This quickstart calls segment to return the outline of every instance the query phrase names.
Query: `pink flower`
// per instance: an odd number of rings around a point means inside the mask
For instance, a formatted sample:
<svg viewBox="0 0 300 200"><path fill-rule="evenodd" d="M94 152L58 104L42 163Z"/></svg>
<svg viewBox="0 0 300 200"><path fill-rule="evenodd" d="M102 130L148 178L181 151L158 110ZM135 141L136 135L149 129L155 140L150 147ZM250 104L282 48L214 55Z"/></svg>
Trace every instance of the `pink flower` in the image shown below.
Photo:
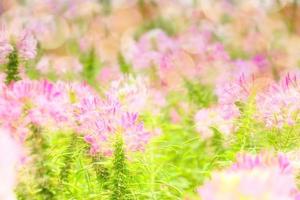
<svg viewBox="0 0 300 200"><path fill-rule="evenodd" d="M8 36L4 26L0 24L0 64L1 64L5 63L9 54L13 51L13 47L12 46L9 42Z"/></svg>
<svg viewBox="0 0 300 200"><path fill-rule="evenodd" d="M46 81L39 81L23 80L14 83L8 86L3 86L0 97L0 121L3 126L8 128L22 141L26 138L28 130L28 126L32 123L45 127L54 127L65 126L71 119L70 105L70 100L65 89L58 86L58 84L53 84Z"/></svg>
<svg viewBox="0 0 300 200"><path fill-rule="evenodd" d="M177 43L174 39L167 36L163 31L159 30L153 30L143 35L137 43L132 47L131 48L129 52L126 52L126 58L130 61L132 62L134 68L140 69L143 68L148 68L154 66L159 66L161 58L162 58L163 54L168 52L169 51L177 49Z"/></svg>
<svg viewBox="0 0 300 200"><path fill-rule="evenodd" d="M182 118L178 112L174 109L172 109L170 114L171 120L173 123L179 123L182 119Z"/></svg>
<svg viewBox="0 0 300 200"><path fill-rule="evenodd" d="M85 135L85 141L91 145L91 154L101 153L102 154L108 156L112 155L114 141L119 133L124 141L126 151L142 151L145 147L152 135L144 129L143 123L139 121L138 113L130 111L129 107L125 104L127 96L119 96L120 93L116 93L115 89L108 91L105 98L100 98L94 95L86 96L88 97L82 99L80 103L75 106L76 113L75 117L78 124L77 131ZM128 94L125 89L123 94Z"/></svg>
<svg viewBox="0 0 300 200"><path fill-rule="evenodd" d="M280 128L286 125L294 125L298 119L298 114L300 107L300 89L297 76L289 75L289 74L283 78L280 82L272 85L265 91L257 96L256 102L257 104L257 115L259 119L265 123L267 127L276 127Z"/></svg>
<svg viewBox="0 0 300 200"><path fill-rule="evenodd" d="M192 54L203 54L206 52L210 42L211 42L211 38L212 34L211 31L206 30L202 31L199 31L197 28L193 27L187 31L182 34L178 37L178 41L181 48L186 51Z"/></svg>
<svg viewBox="0 0 300 200"><path fill-rule="evenodd" d="M15 188L16 184L17 166L20 161L20 153L19 151L20 149L16 142L13 140L8 131L4 129L0 129L0 175L1 179L0 188L0 199L3 200L16 200L16 197L14 193Z"/></svg>
<svg viewBox="0 0 300 200"><path fill-rule="evenodd" d="M107 93L112 97L118 99L123 106L128 110L132 112L140 112L144 110L148 107L150 95L149 96L149 91L147 83L147 80L141 77L138 77L134 78L131 76L127 77L122 77L117 80L112 81L110 85L111 85Z"/></svg>
<svg viewBox="0 0 300 200"><path fill-rule="evenodd" d="M49 55L41 58L37 65L37 69L42 73L44 74L51 73L56 73L57 76L60 76L64 74L71 73L79 73L82 71L83 67L79 60L75 57L71 56L59 56Z"/></svg>
<svg viewBox="0 0 300 200"><path fill-rule="evenodd" d="M24 31L19 37L17 44L17 48L18 50L19 56L25 60L33 59L36 56L37 52L36 53L37 46L37 42L32 33L28 31Z"/></svg>
<svg viewBox="0 0 300 200"><path fill-rule="evenodd" d="M120 79L122 75L122 74L119 69L119 66L115 65L111 66L106 66L102 67L100 72L97 78L97 80L101 83L99 84L109 85L110 82L116 80Z"/></svg>
<svg viewBox="0 0 300 200"><path fill-rule="evenodd" d="M249 170L257 168L266 168L275 167L279 169L282 173L292 173L293 171L291 163L285 155L280 153L278 156L274 157L271 153L265 152L263 152L257 155L252 155L243 153L238 155L237 158L236 162L232 165L232 170Z"/></svg>
<svg viewBox="0 0 300 200"><path fill-rule="evenodd" d="M211 180L207 181L203 186L198 189L199 194L203 200L228 200L253 199L280 200L284 199L289 200L295 200L299 198L299 193L296 184L296 180L288 160L284 155L281 155L274 157L269 154L262 154L255 156L242 154L238 158L237 162L229 169L213 173Z"/></svg>
<svg viewBox="0 0 300 200"><path fill-rule="evenodd" d="M126 85L119 87L117 83L108 92L104 98L100 98L98 94L85 84L67 84L62 82L52 83L45 81L22 80L14 83L8 86L4 84L0 88L0 120L1 126L9 129L14 136L19 142L24 142L28 134L29 125L34 124L47 128L64 129L72 129L84 135L85 140L91 145L91 153L94 154L100 152L105 155L111 155L114 141L116 135L121 134L125 142L125 146L128 151L142 151L150 138L150 133L144 129L143 123L138 119L138 113L134 111L134 102L138 99L136 94L141 94L137 88Z"/></svg>
<svg viewBox="0 0 300 200"><path fill-rule="evenodd" d="M210 138L213 134L214 132L213 128L214 128L222 133L226 135L228 135L234 131L234 119L228 119L222 116L222 112L224 112L219 108L218 107L214 108L202 109L197 112L195 118L196 129L201 135L204 139Z"/></svg>
<svg viewBox="0 0 300 200"><path fill-rule="evenodd" d="M254 85L255 80L253 77L249 78L243 75L239 77L239 78L232 81L222 82L217 85L216 89L216 93L218 97L218 102L220 106L223 111L224 115L222 115L226 118L229 118L238 117L240 113L238 108L235 104L237 103L235 102L247 102L248 98L252 93L252 89Z"/></svg>
<svg viewBox="0 0 300 200"><path fill-rule="evenodd" d="M256 66L257 66L261 69L265 68L269 66L269 62L266 56L258 54L259 55L254 56L252 59L252 60Z"/></svg>

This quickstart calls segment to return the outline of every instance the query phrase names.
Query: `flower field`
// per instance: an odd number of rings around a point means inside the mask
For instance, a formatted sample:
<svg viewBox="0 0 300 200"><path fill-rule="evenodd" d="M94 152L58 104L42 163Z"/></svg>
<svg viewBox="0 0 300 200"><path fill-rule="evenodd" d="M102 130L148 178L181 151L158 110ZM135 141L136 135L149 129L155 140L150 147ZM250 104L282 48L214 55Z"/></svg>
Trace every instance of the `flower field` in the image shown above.
<svg viewBox="0 0 300 200"><path fill-rule="evenodd" d="M74 0L0 0L0 200L300 200L300 1L296 0Z"/></svg>

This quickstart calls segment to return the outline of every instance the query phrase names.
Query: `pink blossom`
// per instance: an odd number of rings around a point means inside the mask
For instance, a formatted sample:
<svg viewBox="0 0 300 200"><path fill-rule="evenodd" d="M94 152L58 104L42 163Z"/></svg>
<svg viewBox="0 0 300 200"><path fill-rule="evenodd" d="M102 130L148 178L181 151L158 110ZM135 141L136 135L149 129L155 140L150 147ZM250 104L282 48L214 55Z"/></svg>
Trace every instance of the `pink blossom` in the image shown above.
<svg viewBox="0 0 300 200"><path fill-rule="evenodd" d="M210 138L213 134L214 133L213 128L214 128L222 133L226 135L228 135L234 131L234 119L228 119L222 116L222 112L224 112L219 108L210 108L206 109L202 109L197 112L195 118L196 129L201 135L204 139Z"/></svg>
<svg viewBox="0 0 300 200"><path fill-rule="evenodd" d="M232 165L232 170L250 170L256 168L266 168L275 167L279 169L282 173L292 173L293 171L292 165L288 159L288 157L281 153L277 154L279 155L275 157L271 153L265 152L263 152L257 155L246 154L244 153L238 154L236 162Z"/></svg>
<svg viewBox="0 0 300 200"><path fill-rule="evenodd" d="M57 76L61 76L62 74L73 73L79 73L82 71L83 67L78 58L71 56L61 56L49 55L42 57L41 60L40 60L37 65L37 68L41 73L45 74L52 73L56 73Z"/></svg>
<svg viewBox="0 0 300 200"><path fill-rule="evenodd" d="M108 85L111 81L120 79L122 75L119 69L119 66L115 65L113 66L106 66L102 67L100 72L97 78L97 79L101 84Z"/></svg>
<svg viewBox="0 0 300 200"><path fill-rule="evenodd" d="M91 149L90 151L92 154L101 153L108 156L112 155L114 140L116 139L116 135L121 134L125 144L126 151L142 151L145 147L151 137L150 133L144 129L143 123L139 121L138 113L130 111L128 106L120 102L127 96L119 96L115 90L110 90L103 99L93 95L88 96L81 101L76 107L77 112L75 116L78 126L77 131L85 135L85 141L91 145Z"/></svg>
<svg viewBox="0 0 300 200"><path fill-rule="evenodd" d="M139 41L133 46L132 46L130 51L125 54L128 56L126 56L129 61L132 61L133 67L141 69L142 68L148 68L154 66L158 66L162 57L163 54L171 50L173 50L177 48L177 42L173 39L167 36L163 31L159 30L152 30L141 37Z"/></svg>
<svg viewBox="0 0 300 200"><path fill-rule="evenodd" d="M50 69L50 64L51 62L49 57L47 56L43 56L39 61L36 66L36 69L40 71L43 74L49 73Z"/></svg>
<svg viewBox="0 0 300 200"><path fill-rule="evenodd" d="M19 56L25 60L33 59L36 56L37 52L37 42L32 33L28 31L24 31L19 37L17 44L17 48L18 50Z"/></svg>
<svg viewBox="0 0 300 200"><path fill-rule="evenodd" d="M8 128L22 141L25 139L28 131L28 125L32 123L42 126L49 126L55 124L54 128L69 122L71 113L68 112L70 104L68 96L62 88L58 87L59 86L45 81L37 81L23 80L4 87L1 93L0 104L0 120L2 125Z"/></svg>
<svg viewBox="0 0 300 200"><path fill-rule="evenodd" d="M122 77L117 80L112 81L110 85L111 85L108 92L111 97L113 96L113 98L117 98L124 107L128 110L132 112L141 112L142 110L146 110L147 107L150 99L149 91L147 83L148 81L142 77L138 77L134 78L131 76L127 77Z"/></svg>
<svg viewBox="0 0 300 200"><path fill-rule="evenodd" d="M174 109L172 109L170 114L171 120L173 123L179 123L182 119L180 118L182 118L178 112Z"/></svg>
<svg viewBox="0 0 300 200"><path fill-rule="evenodd" d="M218 97L218 102L221 107L223 111L225 119L226 118L230 118L239 116L239 110L235 103L239 101L240 102L246 102L251 93L251 88L253 84L253 79L248 79L244 76L242 76L238 79L233 81L225 82L226 83L222 82L216 86L216 93Z"/></svg>
<svg viewBox="0 0 300 200"><path fill-rule="evenodd" d="M203 186L198 189L199 194L203 200L215 200L222 199L226 200L255 199L260 199L279 200L284 199L289 200L295 200L299 198L299 193L297 189L296 182L294 175L288 160L283 154L273 158L270 154L262 154L255 156L242 154L238 158L237 162L229 169L216 172L212 174L211 180L207 181Z"/></svg>
<svg viewBox="0 0 300 200"><path fill-rule="evenodd" d="M194 27L192 27L187 31L182 34L178 37L179 44L183 50L193 54L203 54L207 49L211 40L212 33L209 31L208 30L200 31Z"/></svg>
<svg viewBox="0 0 300 200"><path fill-rule="evenodd" d="M0 26L0 64L1 64L5 63L9 54L13 51L13 47L12 46L9 42L8 36L4 26L0 24L1 28Z"/></svg>
<svg viewBox="0 0 300 200"><path fill-rule="evenodd" d="M7 130L1 128L0 133L0 175L1 179L0 190L0 199L3 200L16 200L16 197L14 193L16 182L17 168L19 161L20 157L20 153L19 151L20 149L16 142L14 141Z"/></svg>
<svg viewBox="0 0 300 200"><path fill-rule="evenodd" d="M286 125L294 125L298 119L298 112L300 108L299 99L300 101L300 96L298 80L297 76L292 75L288 74L278 83L273 84L265 91L258 95L256 99L257 107L257 114L258 118L265 122L267 127L276 127L280 128Z"/></svg>
<svg viewBox="0 0 300 200"><path fill-rule="evenodd" d="M267 57L263 55L259 54L257 55L255 55L252 59L252 60L256 66L257 66L262 69L268 67L269 65L269 63Z"/></svg>

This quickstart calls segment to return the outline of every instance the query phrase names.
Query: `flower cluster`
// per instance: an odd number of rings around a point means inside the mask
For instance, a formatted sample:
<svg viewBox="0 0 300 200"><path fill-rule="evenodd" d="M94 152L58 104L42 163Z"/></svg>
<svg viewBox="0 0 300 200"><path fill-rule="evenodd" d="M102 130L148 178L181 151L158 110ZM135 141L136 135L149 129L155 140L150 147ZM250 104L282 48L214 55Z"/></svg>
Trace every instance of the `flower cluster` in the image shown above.
<svg viewBox="0 0 300 200"><path fill-rule="evenodd" d="M0 63L6 63L7 61L8 55L15 50L18 52L20 58L26 60L33 59L36 55L37 54L36 50L37 46L37 42L34 37L32 33L28 30L24 30L18 35L14 37L16 38L10 38L10 36L4 25L1 25L0 32L0 45L1 43L0 52ZM10 39L13 40L13 39L16 41L11 42Z"/></svg>
<svg viewBox="0 0 300 200"><path fill-rule="evenodd" d="M162 30L156 29L142 35L138 41L129 43L124 54L126 58L133 66L137 71L154 69L154 74L152 74L157 81L161 83L160 87L175 89L181 86L180 80L187 78L192 79L205 73L206 66L213 65L217 63L224 63L229 61L229 57L222 44L212 40L212 35L211 31L205 29L201 31L194 27L193 27L177 36L169 36L164 32Z"/></svg>
<svg viewBox="0 0 300 200"><path fill-rule="evenodd" d="M139 95L135 95L144 91L137 88L133 88L128 85L118 88L120 81L117 81L112 87L105 96L105 98L101 99L96 96L88 96L81 101L76 107L76 120L79 125L78 132L85 134L85 140L91 144L91 153L94 154L100 152L106 155L111 155L113 148L113 142L119 134L120 134L125 142L126 149L129 151L138 151L143 150L151 137L151 133L144 129L143 123L139 120L137 111L142 108L138 106L144 103L140 102Z"/></svg>
<svg viewBox="0 0 300 200"><path fill-rule="evenodd" d="M151 134L144 129L143 124L138 118L137 110L131 110L138 101L138 96L134 96L141 93L138 88L129 88L126 86L117 91L115 84L105 97L101 99L99 95L86 85L82 84L68 84L61 82L55 83L51 83L47 81L37 81L26 80L19 81L8 86L2 85L0 103L1 108L0 117L1 126L9 129L12 135L22 142L26 139L31 124L47 128L66 128L73 129L79 133L84 134L87 142L91 144L93 153L99 152L103 153L112 152L111 146L115 135L121 133L129 150L136 151L142 150L150 138Z"/></svg>
<svg viewBox="0 0 300 200"><path fill-rule="evenodd" d="M68 100L63 90L55 84L53 84L47 81L37 81L25 80L23 81L19 81L8 86L3 84L1 88L1 109L0 116L1 126L9 129L12 135L19 138L20 141L24 141L29 131L29 125L33 123L34 124L44 126L51 124L60 125L58 124L67 120L67 107Z"/></svg>
<svg viewBox="0 0 300 200"><path fill-rule="evenodd" d="M222 133L228 135L234 131L237 128L235 123L236 119L240 116L240 111L237 105L238 103L242 103L242 104L247 102L252 90L254 79L246 79L245 76L241 76L239 79L229 82L219 84L216 88L216 93L218 97L218 102L217 106L202 109L197 112L195 116L196 130L205 138L210 138L213 134L213 128L215 128Z"/></svg>
<svg viewBox="0 0 300 200"><path fill-rule="evenodd" d="M262 93L257 96L257 101L258 117L265 123L267 127L276 127L281 128L286 125L292 126L297 122L298 118L298 114L300 107L299 103L300 97L300 90L297 75L292 75L288 74L278 83L272 84L266 91Z"/></svg>

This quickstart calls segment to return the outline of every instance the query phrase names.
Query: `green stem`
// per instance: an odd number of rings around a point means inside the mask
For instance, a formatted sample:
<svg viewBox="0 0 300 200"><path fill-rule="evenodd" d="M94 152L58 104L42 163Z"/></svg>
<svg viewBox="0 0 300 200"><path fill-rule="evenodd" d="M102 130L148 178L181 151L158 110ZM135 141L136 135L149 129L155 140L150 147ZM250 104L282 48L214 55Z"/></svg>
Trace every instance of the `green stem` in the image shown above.
<svg viewBox="0 0 300 200"><path fill-rule="evenodd" d="M68 179L71 167L72 167L73 159L73 153L77 146L77 137L76 133L72 133L72 135L70 139L68 147L67 147L63 158L63 162L64 164L60 172L60 180L63 185L67 182L68 182Z"/></svg>
<svg viewBox="0 0 300 200"><path fill-rule="evenodd" d="M97 178L98 184L104 189L108 189L109 171L104 165L102 162L104 159L104 157L100 156L96 155L98 156L93 157L93 165Z"/></svg>
<svg viewBox="0 0 300 200"><path fill-rule="evenodd" d="M113 200L125 200L132 199L129 197L128 178L128 172L125 154L124 149L123 139L119 136L116 138L116 142L114 146L114 155L113 159L112 176L112 181L111 188L112 186L112 191L110 199Z"/></svg>
<svg viewBox="0 0 300 200"><path fill-rule="evenodd" d="M35 180L37 184L38 190L37 194L41 199L48 200L53 200L55 195L51 188L52 188L51 179L50 181L51 175L51 170L47 167L46 163L47 157L47 153L45 153L45 151L48 147L48 145L46 141L41 132L42 132L41 128L37 126L33 125L31 127L32 132L32 136L31 140L32 144L32 154L35 160L36 171L35 172Z"/></svg>
<svg viewBox="0 0 300 200"><path fill-rule="evenodd" d="M9 55L9 59L6 70L6 84L9 84L15 81L20 80L18 68L19 64L18 52L17 51L15 47L14 49Z"/></svg>

